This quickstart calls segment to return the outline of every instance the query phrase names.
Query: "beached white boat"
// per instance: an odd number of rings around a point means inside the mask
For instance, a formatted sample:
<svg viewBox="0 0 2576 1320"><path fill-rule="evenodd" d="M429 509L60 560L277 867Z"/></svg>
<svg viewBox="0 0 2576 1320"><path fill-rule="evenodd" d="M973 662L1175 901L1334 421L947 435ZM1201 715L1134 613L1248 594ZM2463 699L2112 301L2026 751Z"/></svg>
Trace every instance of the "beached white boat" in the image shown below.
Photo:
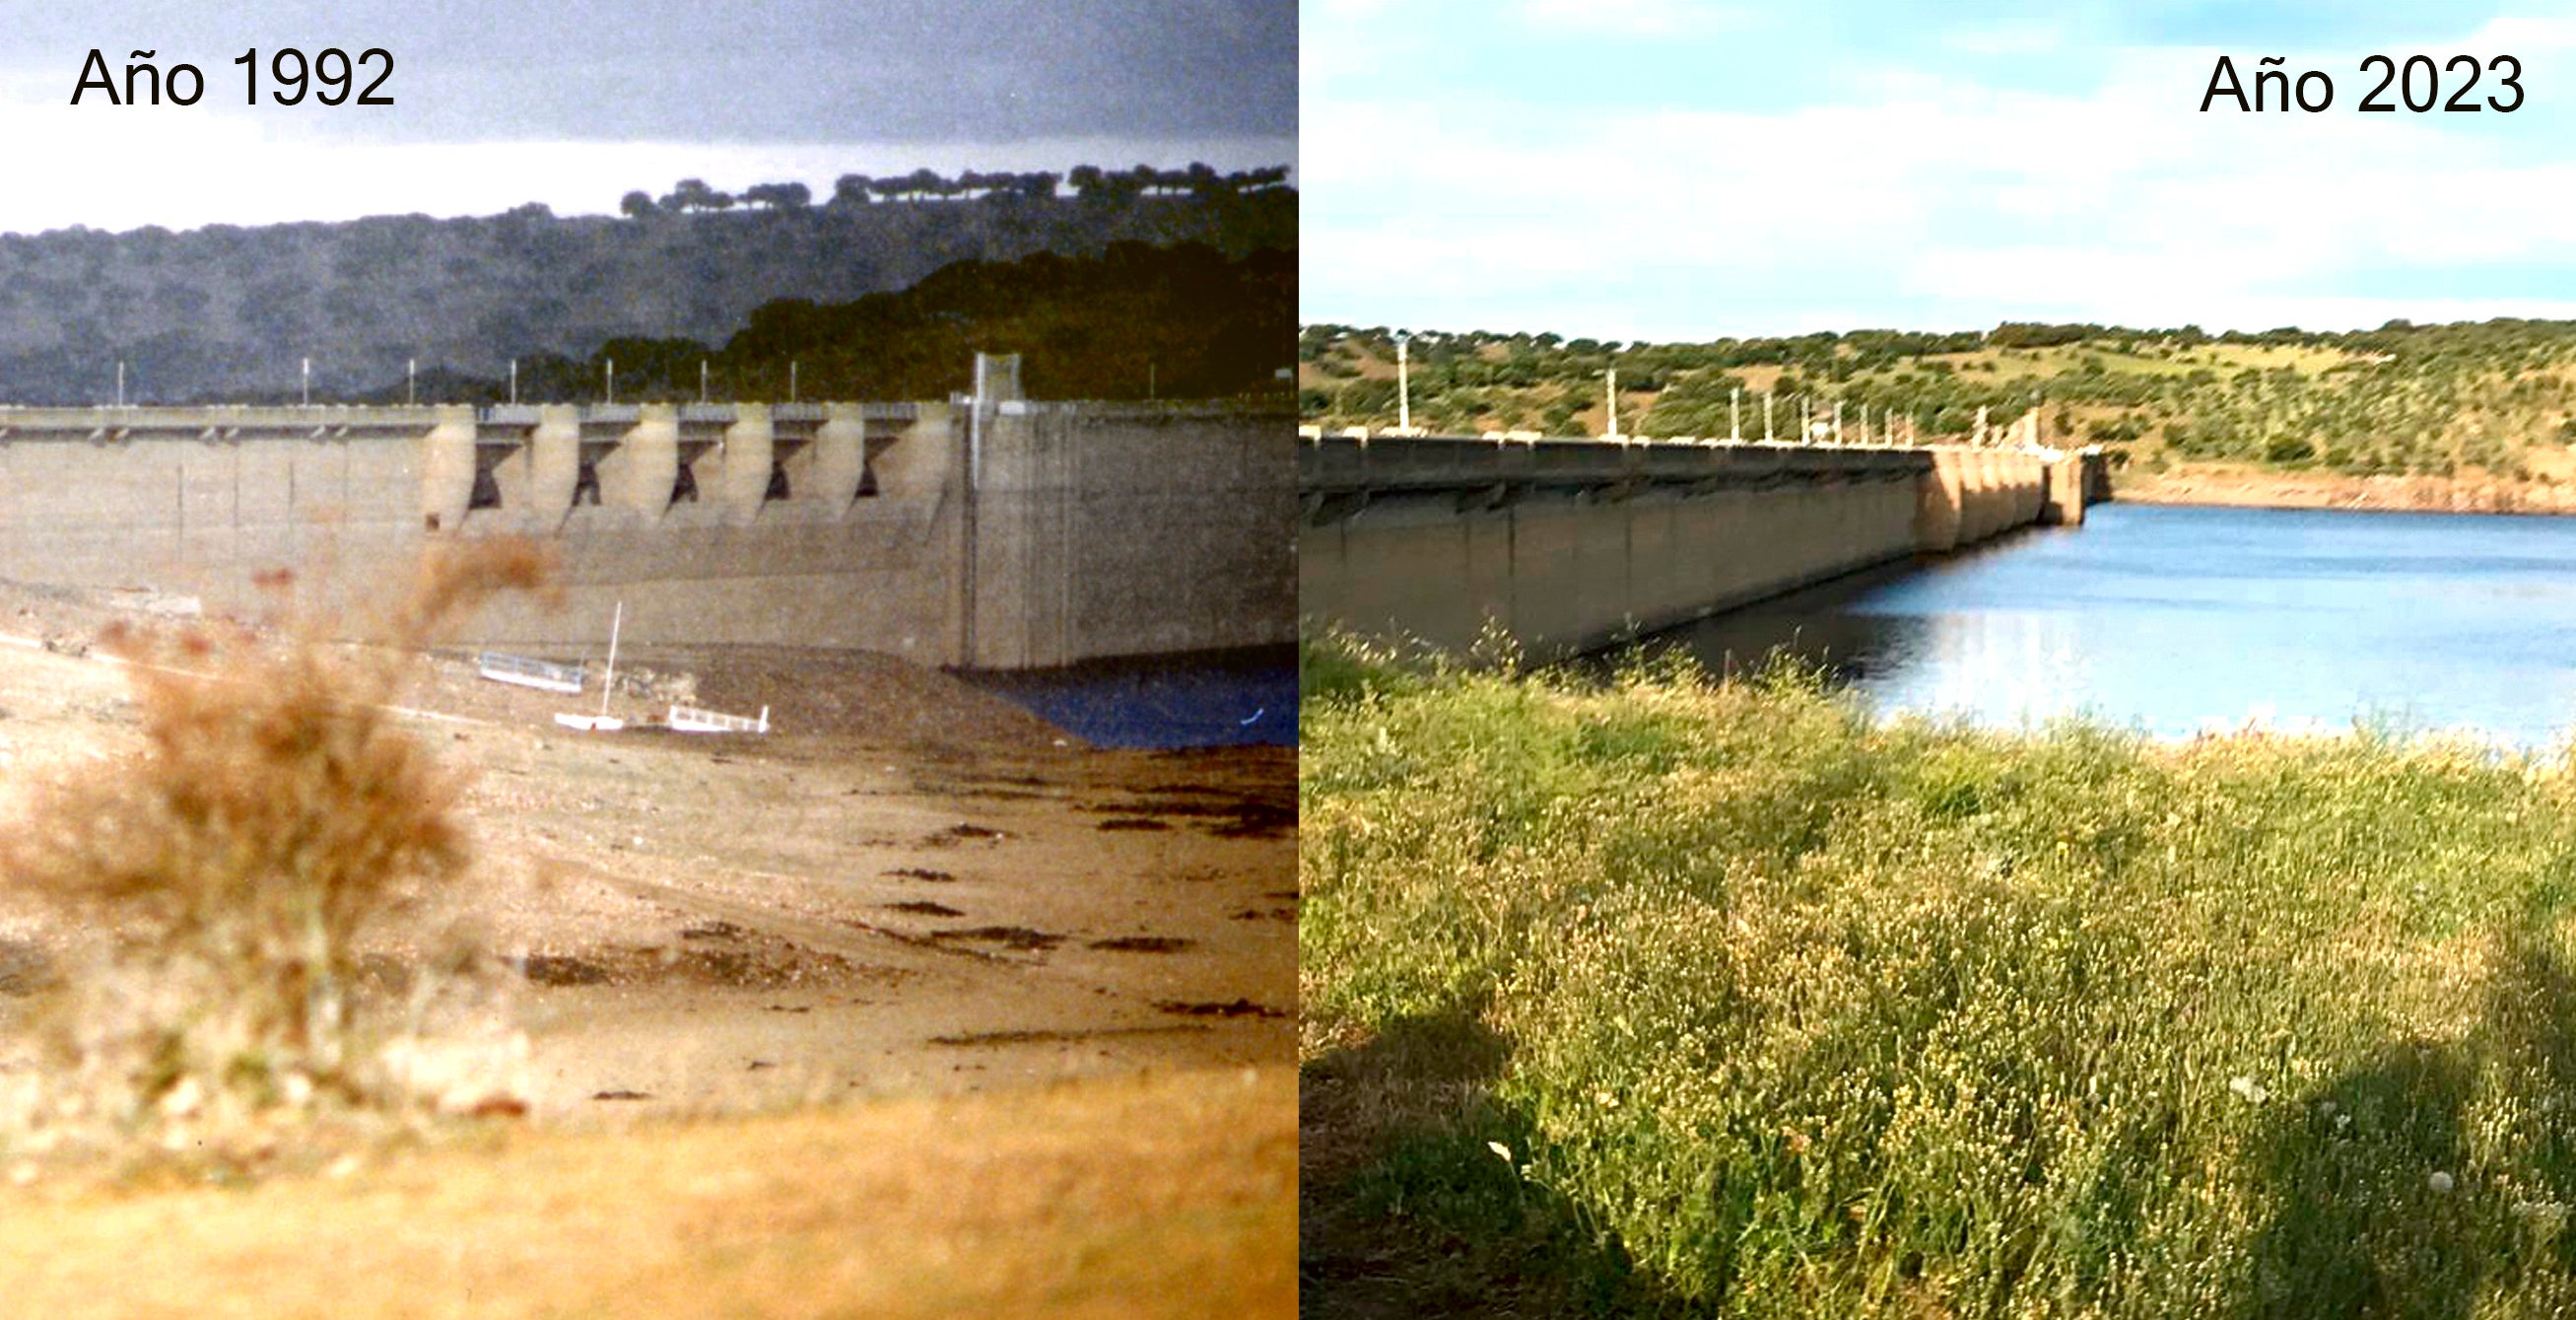
<svg viewBox="0 0 2576 1320"><path fill-rule="evenodd" d="M732 715L674 704L668 711L668 728L677 732L712 733L748 733L765 734L769 731L768 706L763 706L757 718Z"/></svg>
<svg viewBox="0 0 2576 1320"><path fill-rule="evenodd" d="M478 673L483 679L577 696L584 688L584 675L580 666L562 665L536 659L486 651L477 655Z"/></svg>

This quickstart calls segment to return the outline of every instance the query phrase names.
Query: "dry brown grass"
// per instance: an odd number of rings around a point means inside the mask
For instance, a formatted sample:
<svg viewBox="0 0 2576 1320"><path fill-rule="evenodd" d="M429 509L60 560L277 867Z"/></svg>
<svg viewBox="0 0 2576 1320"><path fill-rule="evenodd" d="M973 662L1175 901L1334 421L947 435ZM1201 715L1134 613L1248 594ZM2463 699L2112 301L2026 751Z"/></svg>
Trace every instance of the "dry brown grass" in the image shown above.
<svg viewBox="0 0 2576 1320"><path fill-rule="evenodd" d="M157 1113L186 1118L209 1104L244 1113L331 1097L359 1103L388 1098L389 1079L371 1056L381 1037L359 992L358 937L418 892L459 875L470 853L454 809L463 781L436 763L387 706L441 630L499 592L541 588L550 570L545 552L529 541L499 540L440 545L425 557L416 583L377 619L329 618L295 610L285 574L268 580L280 604L263 626L213 622L166 630L119 628L104 640L129 663L142 748L37 792L24 830L0 851L13 882L58 901L83 927L108 933L55 997L50 1074L73 1084L50 1102L125 1124ZM382 638L385 645L351 648L333 639L355 632Z"/></svg>
<svg viewBox="0 0 2576 1320"><path fill-rule="evenodd" d="M248 1316L1288 1316L1295 1308L1297 1092L1287 1068L1105 1081L956 1102L928 1100L581 1133L514 1127L473 1136L459 1148L393 1156L337 1178L281 1178L244 1191L0 1193L16 1227L0 1280L13 1312L26 1314Z"/></svg>

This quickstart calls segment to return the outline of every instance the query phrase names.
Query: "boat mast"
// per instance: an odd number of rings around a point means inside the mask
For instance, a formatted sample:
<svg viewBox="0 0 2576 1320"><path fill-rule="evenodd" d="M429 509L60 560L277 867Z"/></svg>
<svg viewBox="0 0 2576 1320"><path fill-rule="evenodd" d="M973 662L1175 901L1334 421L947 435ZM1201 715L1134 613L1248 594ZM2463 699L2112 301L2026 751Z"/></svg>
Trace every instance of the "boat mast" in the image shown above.
<svg viewBox="0 0 2576 1320"><path fill-rule="evenodd" d="M607 715L610 696L613 691L614 669L619 633L622 622L622 600L616 606L612 621L612 635L608 655L606 674L604 681L600 714L603 718Z"/></svg>

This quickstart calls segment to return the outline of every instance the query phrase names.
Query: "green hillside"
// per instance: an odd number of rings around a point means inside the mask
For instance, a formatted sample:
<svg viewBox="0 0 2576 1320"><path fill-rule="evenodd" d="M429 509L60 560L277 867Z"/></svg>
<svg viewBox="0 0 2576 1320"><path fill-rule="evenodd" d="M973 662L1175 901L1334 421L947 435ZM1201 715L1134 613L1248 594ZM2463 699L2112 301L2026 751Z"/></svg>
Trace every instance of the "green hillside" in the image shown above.
<svg viewBox="0 0 2576 1320"><path fill-rule="evenodd" d="M2050 442L2102 443L2118 465L2157 471L2179 464L2230 462L2365 475L2481 473L2518 480L2576 479L2566 448L2576 429L2576 322L2498 320L2437 326L2394 321L2375 330L2341 333L2280 329L2257 334L2008 323L1986 332L1922 333L1881 330L1667 344L1565 339L1553 334L1414 333L1408 345L1413 423L1443 433L1537 430L1554 436L1603 433L1605 372L1618 369L1622 433L1703 437L1728 435L1730 391L1742 391L1745 433L1759 436L1761 395L1775 397L1775 427L1785 436L1801 400L1825 415L1840 401L1851 437L1862 413L1895 413L1927 438L1966 435L1981 405L2000 426L2037 407ZM1308 325L1299 342L1301 410L1309 424L1393 426L1397 412L1394 334L1386 328Z"/></svg>

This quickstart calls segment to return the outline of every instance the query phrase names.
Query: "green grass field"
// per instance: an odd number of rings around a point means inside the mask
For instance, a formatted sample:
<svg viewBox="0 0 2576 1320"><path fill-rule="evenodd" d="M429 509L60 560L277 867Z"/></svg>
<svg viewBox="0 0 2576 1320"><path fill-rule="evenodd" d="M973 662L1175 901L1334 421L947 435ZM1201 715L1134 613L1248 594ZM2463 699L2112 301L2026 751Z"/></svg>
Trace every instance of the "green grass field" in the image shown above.
<svg viewBox="0 0 2576 1320"><path fill-rule="evenodd" d="M1310 1314L1649 1313L1803 1316L2523 1315L2576 1311L2576 945L2576 778L2562 761L2365 731L2329 740L2242 736L2171 745L2085 724L2020 735L1876 718L1796 677L1716 685L1682 668L1632 673L1607 686L1547 676L1403 670L1331 642L1308 647L1301 765L1305 1300Z"/></svg>

